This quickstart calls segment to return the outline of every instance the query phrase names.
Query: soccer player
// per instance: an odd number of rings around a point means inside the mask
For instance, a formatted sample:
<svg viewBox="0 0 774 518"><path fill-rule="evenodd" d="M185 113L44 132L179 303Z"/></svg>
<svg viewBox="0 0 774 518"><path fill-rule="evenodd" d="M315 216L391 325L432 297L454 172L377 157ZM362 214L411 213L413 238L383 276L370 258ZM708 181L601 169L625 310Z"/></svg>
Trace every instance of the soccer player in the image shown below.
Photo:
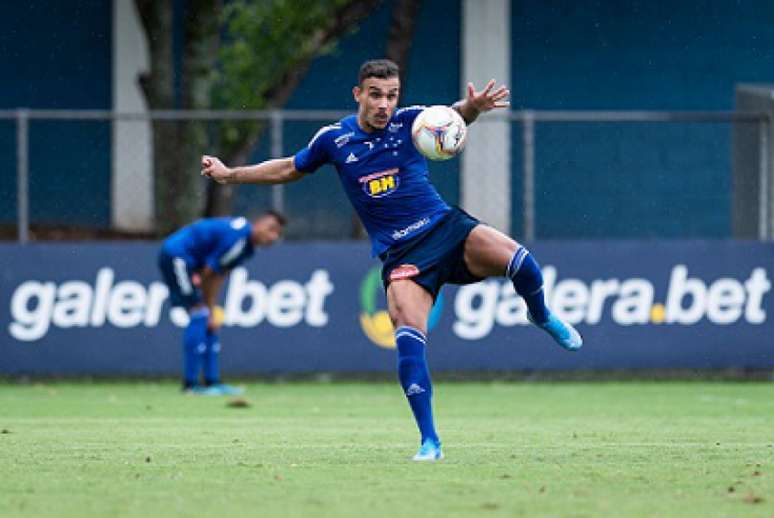
<svg viewBox="0 0 774 518"><path fill-rule="evenodd" d="M426 161L412 145L411 124L424 107L416 106L397 109L400 87L398 66L387 60L373 60L362 64L353 94L358 110L356 114L320 129L306 147L293 156L270 160L254 165L230 168L213 156L202 156L202 175L222 183L248 183L271 184L297 181L326 163L334 164L344 189L370 236L373 253L383 261L382 279L387 293L388 310L395 329L398 358L398 376L415 418L421 435L420 448L413 460L437 460L443 457L439 438L434 426L431 405L432 387L425 355L427 320L433 303L443 283L468 284L493 276L507 276L527 304L530 320L546 332L563 348L574 352L582 346L582 338L575 329L555 316L544 304L543 279L539 265L527 249L512 239L461 210L447 205L430 182ZM480 113L506 106L509 92L505 86L496 87L492 80L479 92L469 82L466 98L452 105L469 125Z"/></svg>
<svg viewBox="0 0 774 518"><path fill-rule="evenodd" d="M221 382L219 368L220 341L217 334L221 323L215 310L219 291L227 273L253 255L255 246L269 246L279 238L286 222L284 216L274 211L268 211L250 222L245 217L201 219L178 230L164 241L158 257L158 264L163 278L168 287L172 305L184 307L188 312L190 319L183 335L183 390L189 393L209 395L238 395L242 390ZM203 369L204 385L199 384L199 377Z"/></svg>

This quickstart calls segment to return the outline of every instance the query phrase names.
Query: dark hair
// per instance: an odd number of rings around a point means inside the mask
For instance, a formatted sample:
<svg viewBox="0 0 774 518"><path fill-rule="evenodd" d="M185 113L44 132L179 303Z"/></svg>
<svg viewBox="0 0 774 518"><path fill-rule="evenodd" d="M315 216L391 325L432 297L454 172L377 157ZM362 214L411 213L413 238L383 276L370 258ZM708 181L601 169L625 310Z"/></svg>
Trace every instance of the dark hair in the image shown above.
<svg viewBox="0 0 774 518"><path fill-rule="evenodd" d="M399 76L399 68L397 64L390 60L386 59L368 60L360 66L358 78L358 84L362 85L364 80L370 77L374 77L382 79L386 79Z"/></svg>
<svg viewBox="0 0 774 518"><path fill-rule="evenodd" d="M263 212L253 219L256 220L261 219L267 217L274 217L281 226L285 226L287 223L287 219L285 215L278 211L273 209L268 209Z"/></svg>

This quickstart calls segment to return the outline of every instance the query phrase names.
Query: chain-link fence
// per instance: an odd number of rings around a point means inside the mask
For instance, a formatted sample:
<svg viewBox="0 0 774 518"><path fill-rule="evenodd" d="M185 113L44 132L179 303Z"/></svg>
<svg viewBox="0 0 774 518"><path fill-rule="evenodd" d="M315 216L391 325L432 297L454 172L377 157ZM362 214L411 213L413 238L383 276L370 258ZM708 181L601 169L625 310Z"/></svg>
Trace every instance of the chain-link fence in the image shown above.
<svg viewBox="0 0 774 518"><path fill-rule="evenodd" d="M520 239L665 238L754 238L768 240L774 236L774 182L771 169L771 126L766 112L713 112L701 113L517 111L484 117L471 128L465 153L470 159L429 164L431 178L444 198L502 226ZM161 234L160 202L173 211L190 207L200 216L207 203L207 181L199 177L195 158L203 152L217 152L224 136L244 128L243 123L258 123L258 132L253 129L248 152L232 154L249 163L292 154L302 148L320 127L347 114L339 111L174 112L120 113L105 111L50 111L18 110L0 112L0 155L9 166L0 179L0 225L22 242L42 236L45 228L91 229L104 236ZM227 207L232 214L248 214L271 206L289 215L288 239L350 239L364 236L333 168L328 166L299 182L280 186L239 186L228 198ZM184 179L193 179L192 189L177 183L159 186L160 164L170 161Z"/></svg>

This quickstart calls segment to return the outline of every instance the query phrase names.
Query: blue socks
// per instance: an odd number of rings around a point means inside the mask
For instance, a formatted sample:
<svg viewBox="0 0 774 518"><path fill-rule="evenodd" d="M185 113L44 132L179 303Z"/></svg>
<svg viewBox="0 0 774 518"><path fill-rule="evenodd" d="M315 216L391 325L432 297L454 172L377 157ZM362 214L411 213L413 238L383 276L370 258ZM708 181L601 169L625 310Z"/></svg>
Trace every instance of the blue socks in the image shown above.
<svg viewBox="0 0 774 518"><path fill-rule="evenodd" d="M206 386L220 384L219 364L220 342L218 336L209 330L206 335L205 348L203 357L204 361L204 377Z"/></svg>
<svg viewBox="0 0 774 518"><path fill-rule="evenodd" d="M543 290L543 277L539 266L526 248L520 246L511 259L506 270L506 276L510 278L516 291L525 301L533 321L537 324L543 324L548 321L549 312L545 304Z"/></svg>
<svg viewBox="0 0 774 518"><path fill-rule="evenodd" d="M206 349L206 342L208 318L208 310L205 308L191 312L189 323L185 330L183 335L184 387L189 388L198 385L198 379L202 357Z"/></svg>
<svg viewBox="0 0 774 518"><path fill-rule="evenodd" d="M431 402L432 394L432 387L429 372L426 361L425 352L426 339L422 332L412 327L402 326L395 331L398 355L398 373L400 382L412 410L420 432L422 442L429 438L439 443L439 439L434 427Z"/></svg>

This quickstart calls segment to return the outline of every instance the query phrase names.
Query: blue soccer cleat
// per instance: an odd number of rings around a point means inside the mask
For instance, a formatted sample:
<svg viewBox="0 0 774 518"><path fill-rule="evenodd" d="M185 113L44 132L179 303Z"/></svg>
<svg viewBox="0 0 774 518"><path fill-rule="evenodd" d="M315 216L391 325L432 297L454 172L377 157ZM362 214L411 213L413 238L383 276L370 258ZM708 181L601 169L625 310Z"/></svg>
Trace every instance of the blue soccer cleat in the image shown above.
<svg viewBox="0 0 774 518"><path fill-rule="evenodd" d="M441 443L432 439L426 439L422 444L418 451L412 459L414 461L427 461L431 462L441 460L444 458L441 448Z"/></svg>
<svg viewBox="0 0 774 518"><path fill-rule="evenodd" d="M192 393L200 395L215 396L236 396L244 394L244 390L241 388L225 384L214 384L207 386L197 386L192 389Z"/></svg>
<svg viewBox="0 0 774 518"><path fill-rule="evenodd" d="M550 312L548 312L548 319L545 323L539 324L535 322L528 312L528 320L540 328L546 331L560 346L569 351L577 351L583 346L583 339L576 329L571 325L563 321Z"/></svg>

